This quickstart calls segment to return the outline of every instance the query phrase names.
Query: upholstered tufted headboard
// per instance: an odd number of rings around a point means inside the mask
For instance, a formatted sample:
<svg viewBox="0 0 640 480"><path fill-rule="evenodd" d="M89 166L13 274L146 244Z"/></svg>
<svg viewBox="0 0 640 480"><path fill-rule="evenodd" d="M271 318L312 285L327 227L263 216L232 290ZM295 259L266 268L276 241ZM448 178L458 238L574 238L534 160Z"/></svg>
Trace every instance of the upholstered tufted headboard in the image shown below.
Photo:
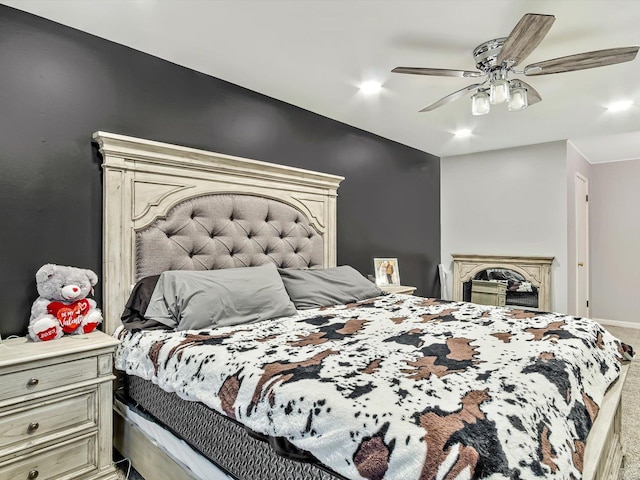
<svg viewBox="0 0 640 480"><path fill-rule="evenodd" d="M285 268L327 267L336 265L336 192L342 177L113 134L98 132L93 135L102 152L104 173L103 306L106 332L111 333L120 323L120 316L132 286L138 279L167 270L200 270L260 265L270 261Z"/></svg>
<svg viewBox="0 0 640 480"><path fill-rule="evenodd" d="M152 225L138 232L136 240L136 279L170 270L206 270L256 266L271 262L282 268L307 268L324 265L322 237L300 211L289 205L268 198L246 195L215 194L189 199L173 207L165 219L158 220Z"/></svg>

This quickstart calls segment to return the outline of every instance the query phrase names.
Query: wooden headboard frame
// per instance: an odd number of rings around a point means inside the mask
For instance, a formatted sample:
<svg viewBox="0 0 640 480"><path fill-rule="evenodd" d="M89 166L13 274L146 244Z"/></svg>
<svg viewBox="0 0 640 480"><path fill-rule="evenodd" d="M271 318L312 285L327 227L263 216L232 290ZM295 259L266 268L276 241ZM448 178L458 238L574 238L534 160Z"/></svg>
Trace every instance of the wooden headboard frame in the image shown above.
<svg viewBox="0 0 640 480"><path fill-rule="evenodd" d="M103 157L103 299L104 331L110 334L120 325L120 316L135 280L136 250L136 233L159 219L164 219L172 207L184 200L210 194L222 193L255 195L278 200L294 207L304 214L323 239L323 267L336 266L336 205L337 189L343 177L221 154L99 131L93 135Z"/></svg>

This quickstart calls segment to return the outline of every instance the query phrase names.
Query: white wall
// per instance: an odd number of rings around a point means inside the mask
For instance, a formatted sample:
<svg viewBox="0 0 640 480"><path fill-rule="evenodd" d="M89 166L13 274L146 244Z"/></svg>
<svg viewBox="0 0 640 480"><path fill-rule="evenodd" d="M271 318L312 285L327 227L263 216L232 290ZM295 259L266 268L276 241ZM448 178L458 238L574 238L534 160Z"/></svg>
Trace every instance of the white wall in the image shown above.
<svg viewBox="0 0 640 480"><path fill-rule="evenodd" d="M635 160L596 164L592 165L592 177L589 185L591 282L591 309L590 313L592 317L640 324L640 160Z"/></svg>
<svg viewBox="0 0 640 480"><path fill-rule="evenodd" d="M566 141L550 143L443 158L441 160L441 262L452 271L452 254L477 254L555 256L552 268L552 311L567 312L567 152Z"/></svg>
<svg viewBox="0 0 640 480"><path fill-rule="evenodd" d="M567 308L567 313L573 315L577 314L576 292L577 272L576 229L576 201L575 197L576 183L576 175L579 174L588 179L588 188L591 188L592 166L580 152L569 142L567 142L567 152L566 156L567 164L566 172L567 190L567 299L568 303ZM589 263L586 268L591 268ZM591 261L591 255L589 257Z"/></svg>

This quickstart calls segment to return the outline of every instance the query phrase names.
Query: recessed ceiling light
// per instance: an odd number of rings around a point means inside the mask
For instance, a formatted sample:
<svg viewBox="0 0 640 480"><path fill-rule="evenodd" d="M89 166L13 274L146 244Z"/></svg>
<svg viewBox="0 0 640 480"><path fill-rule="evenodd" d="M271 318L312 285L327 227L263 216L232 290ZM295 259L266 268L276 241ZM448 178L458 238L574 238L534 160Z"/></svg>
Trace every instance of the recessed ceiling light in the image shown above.
<svg viewBox="0 0 640 480"><path fill-rule="evenodd" d="M380 92L382 87L381 83L376 81L366 81L368 82L363 82L360 86L360 91L366 95L370 95L375 94Z"/></svg>
<svg viewBox="0 0 640 480"><path fill-rule="evenodd" d="M454 132L455 137L459 138L463 138L470 137L472 133L471 129L461 129Z"/></svg>
<svg viewBox="0 0 640 480"><path fill-rule="evenodd" d="M633 101L631 100L623 100L625 101L621 101L613 103L607 106L608 111L615 112L616 112L628 109L633 105Z"/></svg>

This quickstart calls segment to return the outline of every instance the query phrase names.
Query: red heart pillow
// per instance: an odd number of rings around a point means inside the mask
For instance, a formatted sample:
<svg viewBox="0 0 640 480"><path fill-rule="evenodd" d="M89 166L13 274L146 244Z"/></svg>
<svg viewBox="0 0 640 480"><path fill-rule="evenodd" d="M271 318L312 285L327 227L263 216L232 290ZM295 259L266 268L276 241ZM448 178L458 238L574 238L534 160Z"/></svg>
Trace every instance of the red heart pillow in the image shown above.
<svg viewBox="0 0 640 480"><path fill-rule="evenodd" d="M77 301L69 304L57 301L55 302L50 302L47 308L48 313L56 317L60 323L64 332L67 333L71 333L77 329L82 322L83 316L90 308L90 302L86 299L81 299Z"/></svg>

